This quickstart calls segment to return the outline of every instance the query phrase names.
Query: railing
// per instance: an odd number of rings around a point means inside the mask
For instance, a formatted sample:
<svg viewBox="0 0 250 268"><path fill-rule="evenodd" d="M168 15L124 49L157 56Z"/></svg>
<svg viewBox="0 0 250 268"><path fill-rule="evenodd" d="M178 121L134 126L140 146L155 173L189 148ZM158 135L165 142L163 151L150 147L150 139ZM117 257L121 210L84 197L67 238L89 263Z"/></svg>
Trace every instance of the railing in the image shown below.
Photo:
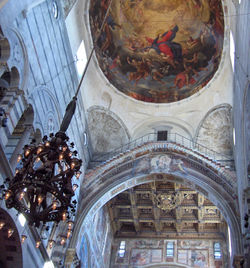
<svg viewBox="0 0 250 268"><path fill-rule="evenodd" d="M231 157L217 152L206 147L183 136L179 134L175 133L168 133L168 137L167 140L161 141L157 140L157 134L155 133L149 133L126 144L110 152L103 154L99 154L92 159L93 162L102 162L115 156L116 155L129 151L139 146L152 142L157 142L161 143L165 142L170 143L174 143L181 146L185 147L199 153L204 156L209 158L214 161L219 162L225 165L232 166L233 160Z"/></svg>

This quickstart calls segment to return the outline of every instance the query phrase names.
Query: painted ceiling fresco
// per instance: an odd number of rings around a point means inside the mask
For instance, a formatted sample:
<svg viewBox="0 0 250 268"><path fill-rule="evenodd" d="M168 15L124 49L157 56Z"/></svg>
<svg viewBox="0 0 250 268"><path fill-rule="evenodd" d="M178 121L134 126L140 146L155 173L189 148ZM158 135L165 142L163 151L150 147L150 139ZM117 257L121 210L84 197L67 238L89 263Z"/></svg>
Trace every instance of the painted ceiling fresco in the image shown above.
<svg viewBox="0 0 250 268"><path fill-rule="evenodd" d="M107 78L119 91L138 100L157 103L166 103L175 102L188 97L197 92L209 82L218 68L222 51L224 34L224 25L222 5L220 0L119 0L113 0L105 23L102 32L100 33L101 26L110 0L92 0L90 8L90 22L92 34L96 50L96 54L100 67Z"/></svg>

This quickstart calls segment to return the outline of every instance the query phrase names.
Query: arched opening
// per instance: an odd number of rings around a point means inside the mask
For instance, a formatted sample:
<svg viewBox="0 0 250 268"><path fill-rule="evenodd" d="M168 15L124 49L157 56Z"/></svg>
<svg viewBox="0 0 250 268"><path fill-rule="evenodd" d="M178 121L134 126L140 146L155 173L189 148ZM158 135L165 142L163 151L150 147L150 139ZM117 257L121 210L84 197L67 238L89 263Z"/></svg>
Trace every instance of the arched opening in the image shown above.
<svg viewBox="0 0 250 268"><path fill-rule="evenodd" d="M10 76L10 72L6 71L2 74L2 75L0 79L0 102L6 94L7 90L9 89L11 77Z"/></svg>
<svg viewBox="0 0 250 268"><path fill-rule="evenodd" d="M15 223L11 217L6 211L1 208L0 209L0 222L4 222L4 225L0 231L0 267L9 268L15 267L19 267L22 268L23 266L22 255L22 249L18 231L16 226ZM13 230L13 232L11 236L7 235L9 230Z"/></svg>
<svg viewBox="0 0 250 268"><path fill-rule="evenodd" d="M36 143L39 143L42 139L42 134L40 130L41 129L36 129L36 131L34 133L33 138L35 139Z"/></svg>
<svg viewBox="0 0 250 268"><path fill-rule="evenodd" d="M8 58L9 60L10 54L10 45L7 39L5 38L1 39L0 40L0 62L5 63L3 62L7 62Z"/></svg>
<svg viewBox="0 0 250 268"><path fill-rule="evenodd" d="M208 160L202 159L201 155L191 154L185 149L179 150L177 145L158 145L151 144L147 146L143 146L109 161L86 174L85 178L85 182L82 186L86 194L82 199L79 208L81 214L75 226L75 233L72 238L70 246L79 248L79 237L76 235L83 232L91 226L93 217L101 207L122 192L127 191L135 187L149 183L159 183L164 180L180 184L191 189L211 202L216 206L229 226L232 238L232 255L242 254L242 244L235 184L235 179L231 177L224 168L218 168L217 165ZM146 226L143 227L149 229L153 226ZM129 224L123 228L130 228ZM201 224L197 222L196 228ZM227 231L225 227L225 235ZM141 227L138 224L137 228Z"/></svg>
<svg viewBox="0 0 250 268"><path fill-rule="evenodd" d="M5 70L3 74L1 75L0 82L0 101L3 99L7 92L10 88L17 88L19 87L20 77L19 73L16 67L12 67L10 71L9 70Z"/></svg>
<svg viewBox="0 0 250 268"><path fill-rule="evenodd" d="M3 73L1 77L1 79L5 80L8 84L10 84L11 78L11 73L8 71L7 71Z"/></svg>
<svg viewBox="0 0 250 268"><path fill-rule="evenodd" d="M17 87L17 88L19 87L20 79L20 75L18 69L16 67L12 67L11 70L10 75L11 73L10 87Z"/></svg>
<svg viewBox="0 0 250 268"><path fill-rule="evenodd" d="M101 207L95 215L89 220L89 224L84 230L90 241L89 255L97 255L92 261L91 267L97 266L104 267L110 262L110 267L122 267L122 265L132 266L153 267L175 267L181 265L188 267L229 267L229 257L227 225L218 208L203 195L185 185L173 182L173 177L161 174L153 175L155 180L149 183L141 184L128 189L120 193L111 199L105 206ZM79 258L82 264L86 262L87 256L83 256L83 248L81 245ZM103 255L103 265L101 261Z"/></svg>

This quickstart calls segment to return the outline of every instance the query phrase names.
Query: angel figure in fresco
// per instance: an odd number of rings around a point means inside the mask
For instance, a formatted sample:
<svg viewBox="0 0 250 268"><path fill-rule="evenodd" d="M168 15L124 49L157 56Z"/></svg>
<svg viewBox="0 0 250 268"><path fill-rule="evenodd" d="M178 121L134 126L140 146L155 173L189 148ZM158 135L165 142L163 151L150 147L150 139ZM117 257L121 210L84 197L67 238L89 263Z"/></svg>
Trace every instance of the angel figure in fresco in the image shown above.
<svg viewBox="0 0 250 268"><path fill-rule="evenodd" d="M121 26L114 21L113 17L109 14L107 18L102 32L100 36L101 49L102 51L106 51L110 46L113 41L113 37L112 32L113 31L117 28L115 27L121 28Z"/></svg>
<svg viewBox="0 0 250 268"><path fill-rule="evenodd" d="M217 0L212 0L209 2L210 8L210 22L213 26L215 33L218 37L223 37L224 33L224 28L223 17L223 13L221 8L219 8Z"/></svg>
<svg viewBox="0 0 250 268"><path fill-rule="evenodd" d="M152 45L150 47L144 48L146 49L151 48L155 49L158 54L162 54L167 58L169 58L169 60L173 60L176 63L181 63L183 58L182 57L182 48L180 44L175 42L173 42L173 40L176 36L176 32L177 33L179 29L177 25L170 30L163 33L158 33L157 37L154 39L147 37L146 36L146 40Z"/></svg>
<svg viewBox="0 0 250 268"><path fill-rule="evenodd" d="M117 73L117 71L113 70L121 66L122 65L120 55L117 55L113 60L111 65L109 65L109 69L114 71L113 72L113 73Z"/></svg>
<svg viewBox="0 0 250 268"><path fill-rule="evenodd" d="M184 71L179 73L176 75L174 83L175 83L175 87L182 88L182 87L190 85L195 84L196 80L193 77L193 76L196 72L192 67L191 65L187 66L184 62L184 66L185 70Z"/></svg>
<svg viewBox="0 0 250 268"><path fill-rule="evenodd" d="M144 80L149 74L149 69L147 64L143 59L141 60L136 60L134 59L130 60L128 56L127 58L127 62L132 66L136 68L136 72L130 72L129 75L129 79L130 81L135 80L135 84L137 84L139 80L143 78Z"/></svg>
<svg viewBox="0 0 250 268"><path fill-rule="evenodd" d="M208 22L210 14L208 1L202 0L187 0L187 4L189 8L190 13L195 17L198 18L200 18L200 20L206 23L207 22Z"/></svg>

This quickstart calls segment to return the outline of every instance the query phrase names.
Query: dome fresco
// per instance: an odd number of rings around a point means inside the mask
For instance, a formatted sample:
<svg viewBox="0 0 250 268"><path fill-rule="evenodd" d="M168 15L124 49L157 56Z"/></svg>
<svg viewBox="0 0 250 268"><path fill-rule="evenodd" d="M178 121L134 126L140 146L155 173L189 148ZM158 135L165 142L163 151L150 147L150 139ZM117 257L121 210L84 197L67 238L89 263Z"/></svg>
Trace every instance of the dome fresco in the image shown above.
<svg viewBox="0 0 250 268"><path fill-rule="evenodd" d="M113 0L102 32L99 34L103 19L108 8L109 0L92 0L90 7L90 21L92 37L95 42L95 52L101 69L110 83L120 91L129 96L141 101L157 103L166 103L175 102L186 98L197 92L209 82L218 68L220 61L224 36L224 21L221 0Z"/></svg>

